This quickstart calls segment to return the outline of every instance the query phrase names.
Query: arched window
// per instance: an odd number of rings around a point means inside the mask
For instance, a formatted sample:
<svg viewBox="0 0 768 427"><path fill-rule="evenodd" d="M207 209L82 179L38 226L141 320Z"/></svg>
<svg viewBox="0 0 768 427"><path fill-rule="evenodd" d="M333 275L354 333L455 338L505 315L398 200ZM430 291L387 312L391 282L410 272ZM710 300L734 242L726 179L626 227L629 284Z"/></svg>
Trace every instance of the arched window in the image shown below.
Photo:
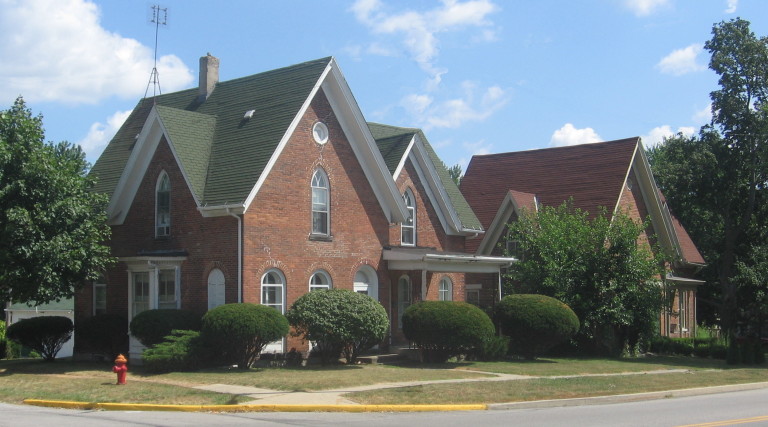
<svg viewBox="0 0 768 427"><path fill-rule="evenodd" d="M405 310L411 305L412 297L412 291L410 278L406 275L402 275L398 281L398 299L397 303L398 311L398 327L402 329L402 317Z"/></svg>
<svg viewBox="0 0 768 427"><path fill-rule="evenodd" d="M311 182L312 192L312 234L329 235L329 189L328 178L325 172L321 169L317 169L313 175Z"/></svg>
<svg viewBox="0 0 768 427"><path fill-rule="evenodd" d="M451 301L452 299L453 284L450 278L446 276L441 279L439 284L438 295L438 299L441 301Z"/></svg>
<svg viewBox="0 0 768 427"><path fill-rule="evenodd" d="M355 275L353 287L355 292L364 294L369 296L378 301L378 281L376 272L370 265L362 265Z"/></svg>
<svg viewBox="0 0 768 427"><path fill-rule="evenodd" d="M223 273L220 269L214 269L209 273L207 282L208 288L208 310L225 304L225 277Z"/></svg>
<svg viewBox="0 0 768 427"><path fill-rule="evenodd" d="M407 189L403 195L404 200L408 211L408 216L405 221L401 226L401 244L412 246L416 244L416 206L414 196L410 189Z"/></svg>
<svg viewBox="0 0 768 427"><path fill-rule="evenodd" d="M309 291L312 291L324 289L330 289L332 286L332 282L330 276L324 270L319 270L314 273L311 277L309 283Z"/></svg>
<svg viewBox="0 0 768 427"><path fill-rule="evenodd" d="M165 237L170 235L170 224L171 220L170 213L170 197L171 189L169 177L164 171L159 178L156 187L156 237Z"/></svg>
<svg viewBox="0 0 768 427"><path fill-rule="evenodd" d="M286 312L284 304L285 279L282 273L279 270L273 269L266 272L262 277L261 284L262 288L261 297L261 304L272 307L282 313Z"/></svg>

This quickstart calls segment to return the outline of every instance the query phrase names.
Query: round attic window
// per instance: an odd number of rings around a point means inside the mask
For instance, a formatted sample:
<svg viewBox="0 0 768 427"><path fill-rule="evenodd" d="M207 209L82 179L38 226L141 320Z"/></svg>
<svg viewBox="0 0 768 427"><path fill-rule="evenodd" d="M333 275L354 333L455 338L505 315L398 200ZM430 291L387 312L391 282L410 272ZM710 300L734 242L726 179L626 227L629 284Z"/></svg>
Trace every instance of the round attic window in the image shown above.
<svg viewBox="0 0 768 427"><path fill-rule="evenodd" d="M324 144L328 141L329 133L327 126L322 122L316 122L313 126L312 130L312 134L315 141L319 144Z"/></svg>

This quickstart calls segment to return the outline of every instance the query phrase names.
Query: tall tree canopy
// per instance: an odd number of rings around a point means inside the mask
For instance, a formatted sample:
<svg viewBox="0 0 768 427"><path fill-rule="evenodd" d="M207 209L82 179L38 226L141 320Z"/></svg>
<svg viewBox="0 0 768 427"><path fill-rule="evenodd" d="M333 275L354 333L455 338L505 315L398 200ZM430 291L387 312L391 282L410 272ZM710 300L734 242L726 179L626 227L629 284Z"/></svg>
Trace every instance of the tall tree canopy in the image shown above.
<svg viewBox="0 0 768 427"><path fill-rule="evenodd" d="M81 148L64 142L53 145L45 143L41 116L33 117L22 98L18 98L10 109L0 112L0 301L44 303L72 296L75 290L85 281L94 279L112 262L106 242L110 236L110 230L106 222L107 197L89 191L94 181L86 175L88 166Z"/></svg>
<svg viewBox="0 0 768 427"><path fill-rule="evenodd" d="M559 299L571 307L581 321L581 328L576 338L590 350L618 355L625 349L631 349L643 338L648 338L654 334L663 300L660 279L663 273L664 258L660 250L651 250L650 245L642 244L641 237L647 225L633 220L627 213L619 212L612 217L604 211L590 219L588 212L577 209L567 203L557 207L544 206L536 213L525 212L517 221L510 224L508 239L517 243L517 253L506 253L521 259L510 268L506 293L538 293Z"/></svg>
<svg viewBox="0 0 768 427"><path fill-rule="evenodd" d="M745 325L753 319L742 308L754 301L754 292L742 292L756 285L742 286L745 280L736 278L738 272L745 275L751 264L765 258L756 252L766 248L768 209L765 192L768 178L768 38L756 36L750 29L750 22L740 19L714 24L711 39L704 45L711 55L709 67L719 75L719 89L710 93L713 115L711 124L702 127L698 135L690 137L676 135L649 152L657 182L669 199L670 207L687 227L709 264L705 273L707 278L718 285L715 289L702 289L701 295L717 307L717 317L709 320L719 321L727 333L735 332L740 325Z"/></svg>

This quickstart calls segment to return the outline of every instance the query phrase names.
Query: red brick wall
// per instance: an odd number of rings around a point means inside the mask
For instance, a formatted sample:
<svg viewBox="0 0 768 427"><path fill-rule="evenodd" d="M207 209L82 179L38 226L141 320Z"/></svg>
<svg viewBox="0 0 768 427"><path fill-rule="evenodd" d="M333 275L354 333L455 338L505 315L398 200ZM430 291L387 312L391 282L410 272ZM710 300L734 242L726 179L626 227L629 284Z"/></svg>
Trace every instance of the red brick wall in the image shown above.
<svg viewBox="0 0 768 427"><path fill-rule="evenodd" d="M389 243L389 224L371 187L323 92L319 91L274 166L244 217L244 302L261 303L261 281L263 274L271 268L278 268L285 277L287 284L287 307L309 290L309 281L312 274L319 269L325 270L331 277L334 288L353 289L353 279L360 265L367 264L377 271L379 284L379 301L389 310L389 277L385 272L386 267L381 258L381 248ZM330 240L311 240L311 179L318 166L328 175L330 192ZM329 129L329 141L323 145L316 143L312 136L312 127L316 121L323 121ZM290 338L287 349L304 347L298 340Z"/></svg>
<svg viewBox="0 0 768 427"><path fill-rule="evenodd" d="M141 252L164 251L182 251L187 253L187 259L181 265L181 284L180 288L181 308L191 310L203 314L207 309L207 280L209 272L214 268L220 268L225 276L226 285L225 298L228 303L237 302L237 221L231 217L204 218L200 212L164 137L160 142L140 185L123 225L112 226L112 238L110 243L113 257L137 257ZM120 261L106 272L107 286L107 312L128 316L128 274L126 264ZM163 171L168 174L171 185L171 229L169 238L155 238L155 190L158 178ZM92 290L89 284L76 297L77 317L89 317L92 312Z"/></svg>

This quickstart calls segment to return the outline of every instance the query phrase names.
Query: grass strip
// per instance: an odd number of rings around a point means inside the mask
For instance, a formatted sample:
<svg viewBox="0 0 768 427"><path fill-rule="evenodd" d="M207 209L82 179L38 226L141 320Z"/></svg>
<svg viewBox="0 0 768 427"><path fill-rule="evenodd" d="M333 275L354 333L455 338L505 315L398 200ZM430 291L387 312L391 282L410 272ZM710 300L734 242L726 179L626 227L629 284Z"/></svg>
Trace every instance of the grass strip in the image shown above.
<svg viewBox="0 0 768 427"><path fill-rule="evenodd" d="M351 393L344 397L363 404L450 404L501 403L550 399L561 399L671 390L768 381L768 369L732 369L730 370L697 370L684 373L674 373L654 375L638 375L599 377L545 378L509 381L427 385Z"/></svg>

